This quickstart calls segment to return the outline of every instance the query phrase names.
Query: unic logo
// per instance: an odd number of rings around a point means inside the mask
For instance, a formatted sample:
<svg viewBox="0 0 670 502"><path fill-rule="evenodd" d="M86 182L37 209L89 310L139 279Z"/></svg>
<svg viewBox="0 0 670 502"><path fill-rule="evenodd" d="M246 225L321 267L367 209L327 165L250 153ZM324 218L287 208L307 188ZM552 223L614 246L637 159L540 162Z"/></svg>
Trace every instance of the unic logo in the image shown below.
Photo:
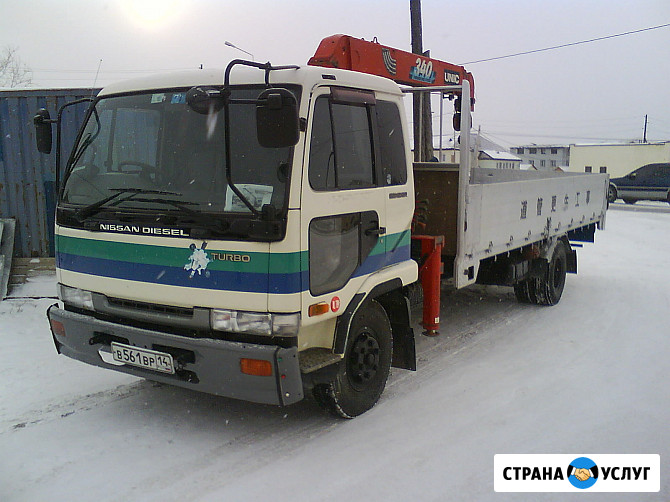
<svg viewBox="0 0 670 502"><path fill-rule="evenodd" d="M579 457L572 461L568 467L566 473L571 484L577 488L582 489L587 489L594 485L598 479L599 472L598 467L592 460L587 457Z"/></svg>
<svg viewBox="0 0 670 502"><path fill-rule="evenodd" d="M445 69L444 73L445 83L447 85L456 85L460 84L460 74L457 72L455 72Z"/></svg>

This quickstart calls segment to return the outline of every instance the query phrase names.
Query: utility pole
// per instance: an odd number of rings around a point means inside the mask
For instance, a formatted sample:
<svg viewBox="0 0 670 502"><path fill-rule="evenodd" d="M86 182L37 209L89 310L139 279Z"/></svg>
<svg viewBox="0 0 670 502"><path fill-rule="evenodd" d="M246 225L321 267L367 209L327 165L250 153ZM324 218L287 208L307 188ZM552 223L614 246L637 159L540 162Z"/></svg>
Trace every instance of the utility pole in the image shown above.
<svg viewBox="0 0 670 502"><path fill-rule="evenodd" d="M414 161L428 161L433 157L432 128L430 93L415 93L413 97L413 120L414 142ZM423 50L422 39L421 0L410 0L411 42L413 54L428 56Z"/></svg>
<svg viewBox="0 0 670 502"><path fill-rule="evenodd" d="M643 139L643 143L647 143L647 128L648 116L649 115L645 114L644 127Z"/></svg>

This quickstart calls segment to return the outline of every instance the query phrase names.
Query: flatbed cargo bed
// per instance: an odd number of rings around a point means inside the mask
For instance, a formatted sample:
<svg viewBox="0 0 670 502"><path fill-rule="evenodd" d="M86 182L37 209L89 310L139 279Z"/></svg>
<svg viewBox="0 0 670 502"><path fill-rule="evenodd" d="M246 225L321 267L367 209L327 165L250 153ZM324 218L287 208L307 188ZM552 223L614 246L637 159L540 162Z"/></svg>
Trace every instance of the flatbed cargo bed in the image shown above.
<svg viewBox="0 0 670 502"><path fill-rule="evenodd" d="M418 163L413 166L418 207L425 206L426 225L422 233L444 236L443 261L447 263L453 260L455 285L460 288L475 282L480 261L518 249L531 244L567 234L575 240L591 240L595 228L604 228L607 205L606 196L609 177L605 174L592 174L555 171L529 171L474 168L470 170L469 179L465 186L466 193L459 197L459 166L454 164L432 163ZM463 212L463 228L459 229L459 211ZM459 208L459 199L465 203Z"/></svg>

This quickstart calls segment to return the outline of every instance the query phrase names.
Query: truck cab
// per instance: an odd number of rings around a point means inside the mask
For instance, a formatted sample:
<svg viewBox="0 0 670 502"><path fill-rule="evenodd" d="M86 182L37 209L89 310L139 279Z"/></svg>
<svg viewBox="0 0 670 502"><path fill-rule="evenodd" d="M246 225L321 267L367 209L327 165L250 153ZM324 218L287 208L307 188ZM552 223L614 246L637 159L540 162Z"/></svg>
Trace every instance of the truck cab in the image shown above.
<svg viewBox="0 0 670 502"><path fill-rule="evenodd" d="M413 341L407 305L399 291L417 279L417 263L410 259L410 226L415 205L401 90L387 79L344 70L303 67L259 68L257 64L240 62L224 71L197 71L136 80L104 88L92 104L76 144L61 177L56 222L56 262L61 304L48 310L55 343L60 353L95 365L219 395L272 404L289 404L304 398L304 388L316 388L322 402L339 408L342 415L355 416L375 403L384 386L392 354L396 365L413 368ZM282 100L295 101L297 130L293 144L274 144L272 131L258 129ZM348 373L354 376L352 405L333 395L334 369L354 350ZM372 386L371 397L357 399ZM381 344L385 361L379 362Z"/></svg>

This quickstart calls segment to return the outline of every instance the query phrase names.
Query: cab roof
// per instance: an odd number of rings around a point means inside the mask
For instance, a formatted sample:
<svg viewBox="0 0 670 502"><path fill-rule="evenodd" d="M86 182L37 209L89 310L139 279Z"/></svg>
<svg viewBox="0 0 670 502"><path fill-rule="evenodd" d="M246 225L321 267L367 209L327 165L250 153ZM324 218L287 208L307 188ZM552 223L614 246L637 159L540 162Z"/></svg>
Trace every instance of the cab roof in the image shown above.
<svg viewBox="0 0 670 502"><path fill-rule="evenodd" d="M319 85L330 85L359 88L401 95L400 87L390 79L354 71L307 66L302 66L296 69L286 69L270 71L270 84L292 84L301 85L305 89L311 89ZM108 85L99 93L100 97L109 95L144 91L191 87L196 86L222 86L224 81L224 69L209 69L207 70L193 70L160 74L137 78ZM265 84L265 71L258 69L239 65L233 68L230 74L231 85Z"/></svg>

